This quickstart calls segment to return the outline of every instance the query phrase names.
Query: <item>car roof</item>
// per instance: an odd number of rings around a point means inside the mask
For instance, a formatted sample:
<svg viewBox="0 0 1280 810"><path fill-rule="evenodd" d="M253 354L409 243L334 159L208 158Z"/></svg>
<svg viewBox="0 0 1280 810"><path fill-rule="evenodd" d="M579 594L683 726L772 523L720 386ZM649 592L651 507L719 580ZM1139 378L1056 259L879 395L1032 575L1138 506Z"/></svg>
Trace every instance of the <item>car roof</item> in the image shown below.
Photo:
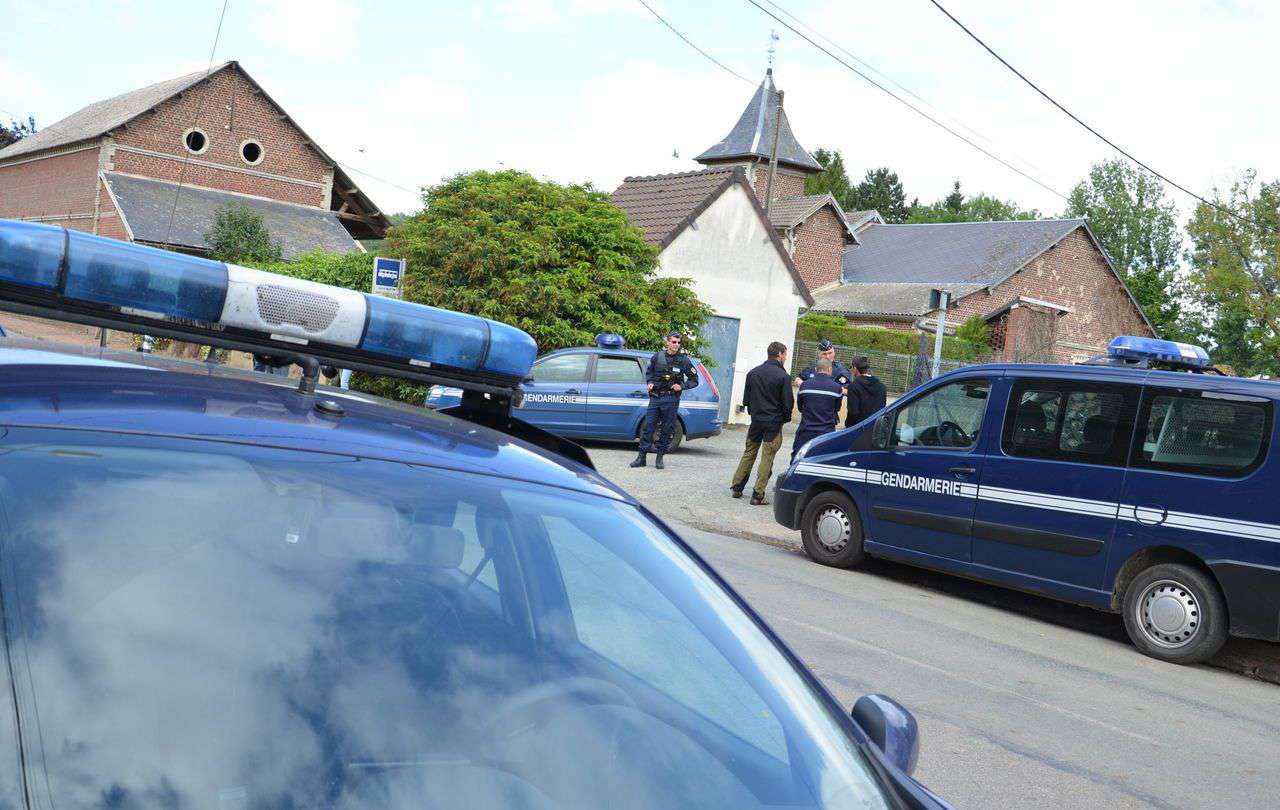
<svg viewBox="0 0 1280 810"><path fill-rule="evenodd" d="M583 353L606 354L616 356L628 356L640 359L646 359L652 357L656 350L642 350L623 348L607 348L595 346L587 346L585 347L571 347L552 351L540 356L539 360L550 356L574 353Z"/></svg>
<svg viewBox="0 0 1280 810"><path fill-rule="evenodd" d="M1208 373L1197 373L1105 365L1029 364L1001 363L966 366L943 375L938 378L974 373L997 372L1002 375L1007 374L1045 376L1136 384L1154 384L1174 387L1239 391L1273 399L1280 398L1280 383L1269 380L1259 380Z"/></svg>
<svg viewBox="0 0 1280 810"><path fill-rule="evenodd" d="M621 489L587 467L506 434L441 413L343 389L319 386L315 398L297 393L297 380L218 365L136 353L7 338L0 342L0 426L52 427L214 440L385 459L540 483L634 502ZM314 407L319 400L339 401L345 414L329 416Z"/></svg>

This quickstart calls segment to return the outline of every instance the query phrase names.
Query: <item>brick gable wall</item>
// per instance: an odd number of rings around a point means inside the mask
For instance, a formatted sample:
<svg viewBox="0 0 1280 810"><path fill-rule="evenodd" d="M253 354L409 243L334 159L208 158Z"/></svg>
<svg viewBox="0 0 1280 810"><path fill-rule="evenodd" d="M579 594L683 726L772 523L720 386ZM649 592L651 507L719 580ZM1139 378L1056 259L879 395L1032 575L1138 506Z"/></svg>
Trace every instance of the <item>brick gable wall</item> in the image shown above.
<svg viewBox="0 0 1280 810"><path fill-rule="evenodd" d="M1061 362L1071 362L1083 356L1102 352L1113 337L1122 334L1151 335L1151 331L1113 273L1109 269L1103 256L1083 228L1078 228L989 293L979 292L961 299L948 315L948 321L957 324L974 315L986 316L1020 296L1033 298L1073 309L1057 319L1054 357ZM1025 351L1026 337L1018 333L1019 318L1009 318L1006 351Z"/></svg>
<svg viewBox="0 0 1280 810"><path fill-rule="evenodd" d="M55 151L50 157L19 160L7 165L0 165L0 218L34 218L71 228L88 231L93 230L99 153L97 140L83 148L72 146L68 152Z"/></svg>
<svg viewBox="0 0 1280 810"><path fill-rule="evenodd" d="M243 194L320 207L327 206L331 167L307 144L301 131L280 117L280 112L238 71L226 70L214 75L209 81L159 105L153 113L145 113L125 130L114 132L108 170L173 181L182 177L184 183ZM196 125L208 137L208 147L202 154L191 154L183 144L184 132ZM246 140L255 140L263 146L264 157L260 163L248 166L239 155L240 145Z"/></svg>
<svg viewBox="0 0 1280 810"><path fill-rule="evenodd" d="M811 290L837 281L840 276L842 255L846 247L845 231L839 219L827 205L794 229L794 241L793 260L802 278Z"/></svg>
<svg viewBox="0 0 1280 810"><path fill-rule="evenodd" d="M805 175L779 167L775 175L774 188L774 199L801 195L805 193L804 189ZM764 204L766 200L767 193L769 168L767 163L755 165L753 176L754 180L753 185L758 199Z"/></svg>

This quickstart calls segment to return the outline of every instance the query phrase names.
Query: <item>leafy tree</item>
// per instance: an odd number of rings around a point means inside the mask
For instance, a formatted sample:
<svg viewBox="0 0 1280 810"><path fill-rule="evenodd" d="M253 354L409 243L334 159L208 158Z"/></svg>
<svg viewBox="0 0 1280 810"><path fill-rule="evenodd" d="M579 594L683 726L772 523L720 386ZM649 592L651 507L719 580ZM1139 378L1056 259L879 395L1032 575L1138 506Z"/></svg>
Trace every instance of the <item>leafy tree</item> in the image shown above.
<svg viewBox="0 0 1280 810"><path fill-rule="evenodd" d="M1192 246L1186 257L1193 268L1189 281L1203 311L1201 319L1209 324L1204 333L1214 342L1214 360L1230 365L1240 374L1280 372L1280 180L1260 183L1255 170L1246 170L1225 194L1215 190L1214 201L1220 208L1200 203L1187 227Z"/></svg>
<svg viewBox="0 0 1280 810"><path fill-rule="evenodd" d="M389 232L383 251L407 259L406 299L503 321L531 333L542 351L590 343L598 332L616 332L637 348L659 347L663 332L676 328L689 335L688 348L697 352L697 333L712 311L695 297L688 279L658 278L655 273L657 252L606 195L588 186L563 186L516 171L461 173L424 192L424 210Z"/></svg>
<svg viewBox="0 0 1280 810"><path fill-rule="evenodd" d="M885 167L867 171L863 180L851 193L845 210L877 210L886 223L895 224L905 222L909 213L904 188L896 173Z"/></svg>
<svg viewBox="0 0 1280 810"><path fill-rule="evenodd" d="M1180 292L1177 274L1182 244L1174 204L1165 198L1162 185L1156 178L1118 159L1094 165L1087 179L1076 185L1070 193L1065 217L1084 217L1132 291L1140 306L1160 335L1175 338L1182 336Z"/></svg>
<svg viewBox="0 0 1280 810"><path fill-rule="evenodd" d="M805 180L805 194L831 193L844 210L850 210L851 184L845 168L841 153L837 150L828 150L820 148L814 152L814 158L823 168L822 172L808 176Z"/></svg>
<svg viewBox="0 0 1280 810"><path fill-rule="evenodd" d="M914 204L906 221L913 224L990 221L1025 220L1037 219L1040 215L1036 209L1023 210L1016 202L1002 200L983 193L967 198L961 190L961 184L957 179L951 192L940 200L928 205Z"/></svg>
<svg viewBox="0 0 1280 810"><path fill-rule="evenodd" d="M373 255L355 250L345 253L316 250L302 254L292 261L246 261L247 265L259 269L330 285L365 291L371 287L373 268Z"/></svg>
<svg viewBox="0 0 1280 810"><path fill-rule="evenodd" d="M226 204L215 211L214 222L204 235L212 256L221 261L238 263L279 261L283 253L279 241L273 241L262 214L245 204L236 202Z"/></svg>
<svg viewBox="0 0 1280 810"><path fill-rule="evenodd" d="M974 315L962 323L956 328L955 337L962 341L971 344L977 349L985 350L988 346L990 335L990 326L982 316Z"/></svg>
<svg viewBox="0 0 1280 810"><path fill-rule="evenodd" d="M11 120L8 127L0 123L0 148L3 148L24 138L35 134L37 130L33 116L28 116L26 121Z"/></svg>
<svg viewBox="0 0 1280 810"><path fill-rule="evenodd" d="M961 184L957 178L954 182L953 191L942 200L942 204L945 210L958 217L962 212L965 198L961 191Z"/></svg>

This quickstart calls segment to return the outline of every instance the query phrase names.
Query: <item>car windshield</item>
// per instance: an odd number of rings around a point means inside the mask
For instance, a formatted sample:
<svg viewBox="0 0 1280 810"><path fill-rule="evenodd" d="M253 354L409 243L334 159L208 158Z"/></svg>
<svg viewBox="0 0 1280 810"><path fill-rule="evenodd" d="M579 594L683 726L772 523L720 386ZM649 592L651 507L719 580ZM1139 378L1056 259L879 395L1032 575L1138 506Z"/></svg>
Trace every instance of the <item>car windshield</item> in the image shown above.
<svg viewBox="0 0 1280 810"><path fill-rule="evenodd" d="M12 428L0 446L0 521L5 629L29 793L54 806L225 808L333 807L456 808L882 807L880 788L835 710L682 547L634 507L608 498L485 476L354 457L207 442Z"/></svg>

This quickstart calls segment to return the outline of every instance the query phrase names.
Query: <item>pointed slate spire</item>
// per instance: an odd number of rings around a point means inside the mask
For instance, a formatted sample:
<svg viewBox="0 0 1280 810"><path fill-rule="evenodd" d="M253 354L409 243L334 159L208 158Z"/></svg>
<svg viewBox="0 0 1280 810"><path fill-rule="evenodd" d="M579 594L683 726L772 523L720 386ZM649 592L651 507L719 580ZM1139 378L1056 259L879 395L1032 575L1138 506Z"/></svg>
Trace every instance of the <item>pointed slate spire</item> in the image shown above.
<svg viewBox="0 0 1280 810"><path fill-rule="evenodd" d="M770 160L774 121L778 110L777 93L772 76L772 68L768 68L764 79L734 127L723 139L694 159L699 162L710 165L739 160ZM814 173L822 171L822 167L796 140L784 110L781 115L779 131L778 158L779 165Z"/></svg>

